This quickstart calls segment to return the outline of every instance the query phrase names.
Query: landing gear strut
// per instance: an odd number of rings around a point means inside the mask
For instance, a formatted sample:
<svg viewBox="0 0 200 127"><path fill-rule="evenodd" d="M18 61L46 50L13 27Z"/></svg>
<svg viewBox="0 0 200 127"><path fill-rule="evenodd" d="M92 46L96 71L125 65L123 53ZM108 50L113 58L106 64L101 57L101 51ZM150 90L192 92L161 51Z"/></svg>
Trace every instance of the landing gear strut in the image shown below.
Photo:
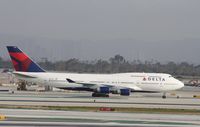
<svg viewBox="0 0 200 127"><path fill-rule="evenodd" d="M167 92L164 92L162 98L165 99L167 98L166 93Z"/></svg>
<svg viewBox="0 0 200 127"><path fill-rule="evenodd" d="M92 92L92 97L109 97L109 94L102 93L94 92L93 94Z"/></svg>

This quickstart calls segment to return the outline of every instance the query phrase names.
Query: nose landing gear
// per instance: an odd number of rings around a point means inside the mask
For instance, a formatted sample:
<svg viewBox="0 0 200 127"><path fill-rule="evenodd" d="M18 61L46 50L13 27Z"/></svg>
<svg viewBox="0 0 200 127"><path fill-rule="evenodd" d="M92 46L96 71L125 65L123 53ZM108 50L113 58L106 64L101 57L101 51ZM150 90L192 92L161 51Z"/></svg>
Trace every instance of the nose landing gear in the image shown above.
<svg viewBox="0 0 200 127"><path fill-rule="evenodd" d="M165 91L162 96L163 99L166 99L167 98L166 93Z"/></svg>

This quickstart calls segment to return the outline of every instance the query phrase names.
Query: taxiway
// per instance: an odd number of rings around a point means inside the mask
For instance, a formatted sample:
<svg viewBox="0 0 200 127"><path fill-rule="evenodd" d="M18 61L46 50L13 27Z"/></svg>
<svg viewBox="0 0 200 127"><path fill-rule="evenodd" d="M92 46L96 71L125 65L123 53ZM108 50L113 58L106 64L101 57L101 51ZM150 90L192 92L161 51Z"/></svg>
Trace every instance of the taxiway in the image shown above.
<svg viewBox="0 0 200 127"><path fill-rule="evenodd" d="M91 97L91 93L83 92L44 92L26 91L4 92L0 92L0 106L4 108L0 108L0 115L5 115L7 120L0 121L0 126L57 126L80 127L94 127L108 127L106 126L112 127L116 126L120 127L125 126L130 126L147 127L151 126L170 127L175 127L179 126L184 127L196 127L200 126L200 118L198 114L189 114L161 113L161 114L150 112L152 113L146 113L144 112L140 113L134 112L130 113L126 112L102 112L98 111L94 112L90 111L71 111L45 110L37 109L39 110L27 109L10 109L5 107L8 106L40 106L72 106L85 107L83 106L92 107L113 107L136 108L150 108L172 109L176 110L181 109L191 109L200 110L200 99L192 97L196 94L197 98L200 94L199 88L189 88L178 91L168 93L168 99L162 99L161 97L162 93L134 93L128 97L124 97L117 95L111 95L110 98L95 98Z"/></svg>
<svg viewBox="0 0 200 127"><path fill-rule="evenodd" d="M0 105L18 105L51 106L78 106L99 107L123 107L127 108L131 107L138 108L148 108L181 109L200 109L200 100L199 98L195 98L192 96L196 95L200 95L199 91L194 92L192 91L177 91L168 94L168 98L166 99L162 99L161 97L162 93L134 93L130 96L128 97L124 97L116 95L111 95L111 97L109 98L97 98L91 97L91 93L83 92L84 93L80 93L52 92L30 92L16 91L14 94L10 93L0 93Z"/></svg>
<svg viewBox="0 0 200 127"><path fill-rule="evenodd" d="M91 112L69 111L63 111L41 110L37 110L15 109L0 109L1 114L5 114L7 118L5 121L0 121L0 126L55 126L66 126L83 127L88 126L107 127L107 126L111 127L118 126L116 127L127 126L137 126L144 127L155 126L162 127L162 126L166 127L170 126L171 127L181 126L182 127L195 127L200 126L200 117L197 115L182 115L157 114L135 113L126 113L104 112Z"/></svg>

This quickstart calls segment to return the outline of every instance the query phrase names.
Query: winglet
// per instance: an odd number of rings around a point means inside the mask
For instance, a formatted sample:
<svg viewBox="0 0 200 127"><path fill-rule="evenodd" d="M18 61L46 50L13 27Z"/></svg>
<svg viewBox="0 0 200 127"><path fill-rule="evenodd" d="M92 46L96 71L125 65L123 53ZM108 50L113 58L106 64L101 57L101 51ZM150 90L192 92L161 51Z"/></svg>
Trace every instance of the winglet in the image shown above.
<svg viewBox="0 0 200 127"><path fill-rule="evenodd" d="M70 83L74 83L76 82L72 80L67 78L66 80Z"/></svg>

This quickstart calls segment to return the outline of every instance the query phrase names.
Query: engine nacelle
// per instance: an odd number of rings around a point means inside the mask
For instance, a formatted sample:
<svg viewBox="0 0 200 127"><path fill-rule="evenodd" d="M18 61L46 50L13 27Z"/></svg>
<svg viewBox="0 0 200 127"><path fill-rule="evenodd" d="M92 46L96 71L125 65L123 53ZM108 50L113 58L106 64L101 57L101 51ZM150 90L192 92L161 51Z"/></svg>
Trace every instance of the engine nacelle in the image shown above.
<svg viewBox="0 0 200 127"><path fill-rule="evenodd" d="M98 89L97 87L97 92L102 93L109 94L110 92L110 91L109 87L99 87Z"/></svg>
<svg viewBox="0 0 200 127"><path fill-rule="evenodd" d="M131 91L129 90L131 89L120 89L120 95L125 96L129 96Z"/></svg>
<svg viewBox="0 0 200 127"><path fill-rule="evenodd" d="M131 91L129 90L131 89L125 89L127 88L121 89L123 88L115 90L114 91L113 89L112 94L120 94L122 96L129 96Z"/></svg>

